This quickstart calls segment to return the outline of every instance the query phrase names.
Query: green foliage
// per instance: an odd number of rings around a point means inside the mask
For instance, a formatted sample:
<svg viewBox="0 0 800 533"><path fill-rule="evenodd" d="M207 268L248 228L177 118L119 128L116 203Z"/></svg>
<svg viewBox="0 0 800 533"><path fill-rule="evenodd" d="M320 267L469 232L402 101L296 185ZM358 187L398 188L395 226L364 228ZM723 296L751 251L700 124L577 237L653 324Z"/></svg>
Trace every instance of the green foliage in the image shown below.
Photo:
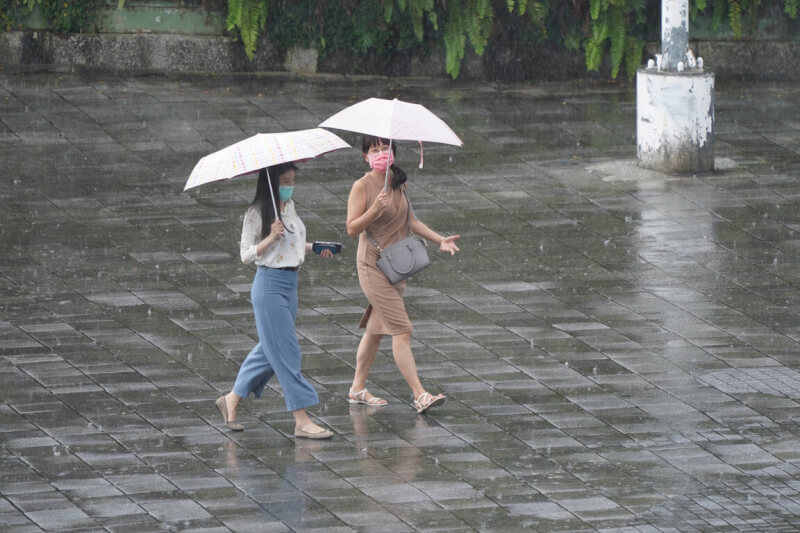
<svg viewBox="0 0 800 533"><path fill-rule="evenodd" d="M739 0L728 0L728 10L729 22L735 36L740 37L742 33L742 17L741 6Z"/></svg>
<svg viewBox="0 0 800 533"><path fill-rule="evenodd" d="M414 34L418 41L422 41L424 37L424 23L426 16L433 28L438 30L438 20L435 9L434 0L398 0L399 11L404 12L407 10L411 18ZM392 2L387 2L388 6Z"/></svg>
<svg viewBox="0 0 800 533"><path fill-rule="evenodd" d="M0 0L0 30L4 31L8 31L21 28L22 20L32 11L34 0Z"/></svg>
<svg viewBox="0 0 800 533"><path fill-rule="evenodd" d="M59 33L75 33L92 30L100 8L103 4L103 0L39 0L42 14L50 29Z"/></svg>
<svg viewBox="0 0 800 533"><path fill-rule="evenodd" d="M260 34L267 22L268 4L267 0L228 0L228 12L227 23L228 31L238 31L239 36L244 44L245 52L250 59L254 58L255 51Z"/></svg>
<svg viewBox="0 0 800 533"><path fill-rule="evenodd" d="M599 70L607 51L611 64L611 75L615 80L618 76L620 68L624 66L629 79L632 79L641 60L644 40L634 33L644 20L645 1L641 0L589 0L589 15L591 19L591 32L584 44L586 66L588 70Z"/></svg>
<svg viewBox="0 0 800 533"><path fill-rule="evenodd" d="M382 64L387 73L394 72L396 61L411 52L422 58L440 49L444 56L446 70L454 79L459 76L468 45L480 56L493 46L522 47L547 39L570 50L584 52L587 71L598 71L607 64L613 79L623 72L631 79L641 62L645 39L653 39L653 28L659 26L660 0L224 0L181 0L181 4L216 9L227 4L227 26L229 32L241 39L247 56L252 59L263 34L268 33L270 42L282 50L298 45L317 48L323 56L341 51L363 59L371 65ZM99 11L110 0L0 0L0 31L19 29L35 7L39 7L49 30L65 33L91 30ZM710 16L714 31L729 25L735 36L740 37L758 18L765 4L776 5L777 0L690 0L690 16ZM780 0L784 13L793 20L797 17L799 0ZM124 8L126 0L112 0L120 10Z"/></svg>
<svg viewBox="0 0 800 533"><path fill-rule="evenodd" d="M461 4L462 0L452 0L448 10L443 31L443 36L445 47L446 67L446 71L454 78L458 77L462 60L464 56L466 41L466 27L465 19Z"/></svg>

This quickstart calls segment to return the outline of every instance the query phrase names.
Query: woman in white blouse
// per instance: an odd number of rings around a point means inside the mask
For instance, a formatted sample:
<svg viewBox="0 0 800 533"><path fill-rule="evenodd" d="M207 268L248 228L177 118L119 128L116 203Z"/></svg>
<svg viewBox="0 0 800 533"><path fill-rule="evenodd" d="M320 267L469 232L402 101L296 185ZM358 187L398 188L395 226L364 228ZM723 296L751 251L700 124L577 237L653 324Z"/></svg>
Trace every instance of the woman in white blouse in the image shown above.
<svg viewBox="0 0 800 533"><path fill-rule="evenodd" d="M258 267L251 291L251 296L259 342L250 352L241 366L232 391L216 400L216 404L227 427L236 432L245 428L235 421L239 402L251 393L260 398L269 379L276 374L281 385L286 406L295 418L295 437L325 439L333 436L332 432L317 425L308 416L306 408L318 403L317 393L301 373L301 354L294 327L298 303L297 294L298 270L311 246L306 240L305 226L297 215L291 199L296 179L294 163L286 163L261 170L255 198L245 214L241 239L240 251L242 263L254 262ZM275 216L272 197L278 203L279 213ZM332 257L331 251L322 251L322 257Z"/></svg>

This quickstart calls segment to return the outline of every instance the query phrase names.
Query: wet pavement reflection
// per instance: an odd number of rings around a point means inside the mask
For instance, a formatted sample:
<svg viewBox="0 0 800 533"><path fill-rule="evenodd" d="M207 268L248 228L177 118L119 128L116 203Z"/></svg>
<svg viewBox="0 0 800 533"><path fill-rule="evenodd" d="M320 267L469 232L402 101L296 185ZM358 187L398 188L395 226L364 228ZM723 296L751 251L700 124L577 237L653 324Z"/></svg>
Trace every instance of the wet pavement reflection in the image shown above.
<svg viewBox="0 0 800 533"><path fill-rule="evenodd" d="M800 91L789 84L718 82L716 98L716 169L712 175L668 176L641 169L635 163L635 95L630 85L600 82L459 85L434 80L264 77L175 79L155 76L124 79L0 71L0 384L0 522L7 531L660 531L790 531L800 528L800 383L798 307L800 300ZM297 328L307 376L321 397L312 414L338 434L332 441L295 441L277 382L239 408L244 433L226 432L213 401L229 388L256 335L248 296L254 270L237 259L242 214L254 193L255 180L247 178L181 191L199 157L256 133L313 127L347 105L372 95L422 102L452 126L466 146L426 145L423 170L415 143L399 143L398 162L410 174L410 194L420 218L442 233L460 233L462 253L452 258L434 254L434 264L411 282L406 292L420 377L429 389L447 393L448 403L427 415L417 415L385 341L370 378L370 391L389 400L388 407L351 406L346 402L359 338L357 324L365 303L355 273L355 241L345 234L348 189L365 168L355 147L300 165L296 200L311 239L343 241L345 251L334 261L309 260L302 270Z"/></svg>

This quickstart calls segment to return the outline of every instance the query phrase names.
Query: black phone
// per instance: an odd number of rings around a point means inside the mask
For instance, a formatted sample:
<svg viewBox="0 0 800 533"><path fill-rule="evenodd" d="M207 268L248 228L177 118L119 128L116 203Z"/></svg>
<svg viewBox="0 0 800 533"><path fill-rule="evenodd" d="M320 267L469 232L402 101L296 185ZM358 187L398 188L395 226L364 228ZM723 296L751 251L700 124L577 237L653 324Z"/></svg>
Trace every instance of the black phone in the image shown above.
<svg viewBox="0 0 800 533"><path fill-rule="evenodd" d="M318 241L314 241L312 244L312 251L318 255L324 250L330 250L332 254L336 254L342 252L342 244L338 242Z"/></svg>

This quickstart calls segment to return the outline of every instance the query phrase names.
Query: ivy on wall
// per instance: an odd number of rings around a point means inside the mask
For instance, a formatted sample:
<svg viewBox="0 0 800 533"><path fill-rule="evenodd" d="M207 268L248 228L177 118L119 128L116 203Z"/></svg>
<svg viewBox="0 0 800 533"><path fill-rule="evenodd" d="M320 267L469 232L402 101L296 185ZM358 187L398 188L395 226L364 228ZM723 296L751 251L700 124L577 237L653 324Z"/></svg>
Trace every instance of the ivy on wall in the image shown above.
<svg viewBox="0 0 800 533"><path fill-rule="evenodd" d="M659 0L317 0L228 0L229 13L238 15L229 19L229 30L240 35L248 55L252 59L260 33L267 28L271 41L276 36L285 47L287 34L298 36L292 43L315 47L323 52L333 44L363 56L370 48L389 57L397 50L374 32L382 32L398 40L403 28L411 27L418 46L441 49L444 54L447 73L457 79L468 45L479 57L494 40L501 40L510 16L516 18L515 27L525 26L520 37L526 41L551 40L569 49L584 51L587 70L596 71L608 60L612 79L624 72L631 79L641 62L648 27L659 26ZM716 30L725 19L736 37L741 37L743 16L757 18L762 8L770 2L780 2L787 16L796 19L799 0L690 0L691 15L711 16ZM342 24L332 13L331 4L340 5L339 16L346 16L353 24ZM306 17L299 20L292 14L298 11L306 12ZM411 49L414 45L404 42L401 49ZM350 32L357 38L349 38L341 32ZM249 13L248 17L238 17L243 12ZM271 14L269 22L265 21L267 12Z"/></svg>
<svg viewBox="0 0 800 533"><path fill-rule="evenodd" d="M48 29L60 33L74 33L92 31L95 20L104 4L104 0L0 0L0 29L7 31L14 29L21 29L23 20L38 6Z"/></svg>
<svg viewBox="0 0 800 533"><path fill-rule="evenodd" d="M412 52L420 57L443 53L446 71L454 78L458 78L468 47L481 57L487 49L504 43L516 45L546 41L584 54L587 70L598 71L607 63L612 79L624 72L630 79L642 61L645 41L653 38L653 30L660 24L660 0L182 0L180 4L226 10L228 32L241 40L245 52L252 60L264 35L278 48L284 50L296 45L316 48L323 56L343 51L366 61L383 63L388 70L395 59ZM21 29L23 20L38 6L48 29L62 33L92 31L100 11L106 6L106 0L0 0L0 30ZM742 36L747 21L757 21L765 8L779 6L788 18L797 19L799 0L690 0L690 16L711 18L713 31L729 29L736 38ZM121 10L126 0L116 0Z"/></svg>

